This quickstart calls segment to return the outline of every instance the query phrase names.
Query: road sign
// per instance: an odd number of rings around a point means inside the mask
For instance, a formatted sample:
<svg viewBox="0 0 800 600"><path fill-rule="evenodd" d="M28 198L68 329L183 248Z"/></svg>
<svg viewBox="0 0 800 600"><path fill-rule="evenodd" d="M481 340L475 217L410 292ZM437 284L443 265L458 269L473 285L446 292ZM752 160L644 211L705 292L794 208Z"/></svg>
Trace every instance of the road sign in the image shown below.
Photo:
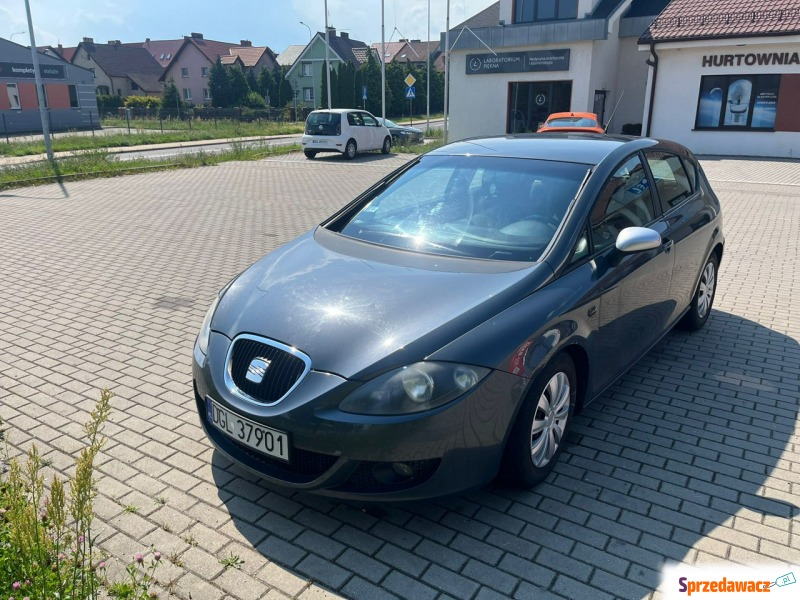
<svg viewBox="0 0 800 600"><path fill-rule="evenodd" d="M412 87L416 81L416 79L413 75L409 73L405 79L404 81L408 87Z"/></svg>
<svg viewBox="0 0 800 600"><path fill-rule="evenodd" d="M366 86L362 86L362 99L365 100L367 99L367 86L365 85Z"/></svg>
<svg viewBox="0 0 800 600"><path fill-rule="evenodd" d="M406 98L409 99L414 99L415 97L415 87L410 85L407 89L406 94Z"/></svg>

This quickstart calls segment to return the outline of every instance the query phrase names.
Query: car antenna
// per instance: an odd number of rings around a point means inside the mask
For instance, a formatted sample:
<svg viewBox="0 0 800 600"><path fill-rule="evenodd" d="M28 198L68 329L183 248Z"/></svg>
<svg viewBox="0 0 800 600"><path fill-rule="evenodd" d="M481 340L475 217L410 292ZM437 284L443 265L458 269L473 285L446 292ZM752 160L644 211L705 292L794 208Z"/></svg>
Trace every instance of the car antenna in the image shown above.
<svg viewBox="0 0 800 600"><path fill-rule="evenodd" d="M623 90L613 110L608 122L607 123L604 128L604 132L607 132L609 128L620 102L624 95L624 90Z"/></svg>

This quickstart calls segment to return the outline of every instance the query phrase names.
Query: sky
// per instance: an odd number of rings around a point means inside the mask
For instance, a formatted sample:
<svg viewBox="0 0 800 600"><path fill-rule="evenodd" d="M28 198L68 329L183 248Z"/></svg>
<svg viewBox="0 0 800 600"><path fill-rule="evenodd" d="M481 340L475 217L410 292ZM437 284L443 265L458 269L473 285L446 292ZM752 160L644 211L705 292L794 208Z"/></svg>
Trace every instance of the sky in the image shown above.
<svg viewBox="0 0 800 600"><path fill-rule="evenodd" d="M97 43L120 39L123 43L157 39L179 39L193 32L200 32L208 39L231 42L249 38L255 46L267 45L278 54L291 44L307 44L310 32L300 21L304 22L314 31L324 31L324 0L249 0L209 2L194 0L30 0L37 46L62 44L66 47L77 45L85 37L92 37ZM437 41L446 24L446 0L383 0L385 8L385 38L387 42L402 38L426 40L427 34L428 1L431 6L431 39ZM339 30L347 31L352 38L369 43L381 42L381 0L328 0L329 24ZM30 45L24 0L0 0L0 37L25 45ZM491 5L495 0L450 0L450 22L452 27Z"/></svg>

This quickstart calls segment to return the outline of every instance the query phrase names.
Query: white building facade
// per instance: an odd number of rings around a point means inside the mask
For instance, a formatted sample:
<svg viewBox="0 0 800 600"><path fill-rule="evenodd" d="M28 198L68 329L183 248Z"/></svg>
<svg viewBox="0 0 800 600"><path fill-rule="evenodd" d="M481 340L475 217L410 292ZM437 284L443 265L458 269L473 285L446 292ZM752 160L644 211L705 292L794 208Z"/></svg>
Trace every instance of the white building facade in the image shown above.
<svg viewBox="0 0 800 600"><path fill-rule="evenodd" d="M603 124L614 116L608 131L616 133L623 131L639 132L647 87L647 55L638 51L638 38L668 2L659 0L501 0L496 8L496 23L492 24L491 6L477 21L468 21L450 31L450 140L482 135L535 132L550 113L570 111L595 112Z"/></svg>
<svg viewBox="0 0 800 600"><path fill-rule="evenodd" d="M743 2L718 2L717 8L707 6L704 15L693 14L690 0L674 0L642 38L640 47L650 59L643 132L654 137L665 137L684 144L696 153L706 155L731 155L800 158L800 1L794 9L786 9L784 3L767 0L759 12L736 10L745 6ZM706 28L713 23L718 23L712 31ZM782 6L773 9L770 4Z"/></svg>

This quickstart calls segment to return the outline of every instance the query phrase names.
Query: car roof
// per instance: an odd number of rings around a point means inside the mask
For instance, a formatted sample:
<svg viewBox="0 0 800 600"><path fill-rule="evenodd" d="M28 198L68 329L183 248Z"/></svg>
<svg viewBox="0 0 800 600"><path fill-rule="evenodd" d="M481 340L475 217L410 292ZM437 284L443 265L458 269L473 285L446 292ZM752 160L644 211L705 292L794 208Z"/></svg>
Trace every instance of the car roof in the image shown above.
<svg viewBox="0 0 800 600"><path fill-rule="evenodd" d="M361 109L347 109L338 108L334 109L318 109L311 112L318 113L333 113L342 114L352 112L369 112Z"/></svg>
<svg viewBox="0 0 800 600"><path fill-rule="evenodd" d="M510 157L568 162L596 165L600 163L603 159L621 146L630 145L631 151L657 144L656 140L629 136L588 133L538 133L465 139L461 141L452 143L430 152L429 155L468 155Z"/></svg>
<svg viewBox="0 0 800 600"><path fill-rule="evenodd" d="M547 117L547 121L554 119L567 118L575 117L591 119L597 121L597 116L595 113L581 112L561 112L551 114Z"/></svg>

